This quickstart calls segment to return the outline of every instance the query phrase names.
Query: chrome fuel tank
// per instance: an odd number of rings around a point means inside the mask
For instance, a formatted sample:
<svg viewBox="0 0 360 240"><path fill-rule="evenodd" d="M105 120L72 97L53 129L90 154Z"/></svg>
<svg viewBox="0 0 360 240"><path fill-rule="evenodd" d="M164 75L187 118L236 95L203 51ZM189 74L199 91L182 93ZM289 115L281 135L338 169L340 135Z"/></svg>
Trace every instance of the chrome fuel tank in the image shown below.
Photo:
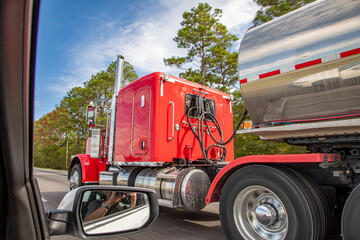
<svg viewBox="0 0 360 240"><path fill-rule="evenodd" d="M360 117L360 0L328 0L326 1L318 1L248 31L241 42L238 61L239 78L243 98L254 125L336 119L344 117Z"/></svg>

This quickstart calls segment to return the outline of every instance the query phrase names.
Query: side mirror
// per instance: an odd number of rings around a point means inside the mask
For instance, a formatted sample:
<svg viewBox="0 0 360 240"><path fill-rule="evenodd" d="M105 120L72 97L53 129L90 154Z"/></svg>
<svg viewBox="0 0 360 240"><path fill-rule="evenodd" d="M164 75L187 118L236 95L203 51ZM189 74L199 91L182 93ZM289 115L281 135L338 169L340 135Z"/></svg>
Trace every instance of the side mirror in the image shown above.
<svg viewBox="0 0 360 240"><path fill-rule="evenodd" d="M148 189L114 186L86 186L71 191L67 193L59 205L57 210L52 210L46 213L50 235L60 235L69 234L86 239L112 237L141 231L147 228L154 222L158 215L158 201L154 191Z"/></svg>
<svg viewBox="0 0 360 240"><path fill-rule="evenodd" d="M86 119L86 123L87 123L89 127L94 127L96 122L96 107L92 105L88 105L90 106L87 106Z"/></svg>

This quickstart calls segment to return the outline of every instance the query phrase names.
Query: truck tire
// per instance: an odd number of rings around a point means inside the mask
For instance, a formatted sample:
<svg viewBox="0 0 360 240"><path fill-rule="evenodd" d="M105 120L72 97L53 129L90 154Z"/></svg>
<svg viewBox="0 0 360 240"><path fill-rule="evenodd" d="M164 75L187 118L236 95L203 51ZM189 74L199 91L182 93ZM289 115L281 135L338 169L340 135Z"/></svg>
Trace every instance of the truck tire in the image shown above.
<svg viewBox="0 0 360 240"><path fill-rule="evenodd" d="M223 230L228 239L295 239L319 239L320 233L316 223L319 220L313 212L316 206L310 195L306 190L303 183L294 175L284 170L269 166L263 165L251 165L238 170L227 180L222 191L220 199L220 218Z"/></svg>
<svg viewBox="0 0 360 240"><path fill-rule="evenodd" d="M69 183L70 190L72 190L79 187L83 185L82 180L82 174L81 165L79 164L75 164L71 170L70 174Z"/></svg>
<svg viewBox="0 0 360 240"><path fill-rule="evenodd" d="M318 212L320 221L319 220L320 228L320 235L318 239L327 239L330 229L330 222L331 218L330 209L328 202L323 192L318 184L309 176L303 172L299 171L286 167L282 167L282 169L284 169L290 172L299 178L303 183L310 191L313 196L313 198L316 202L317 209L315 210Z"/></svg>
<svg viewBox="0 0 360 240"><path fill-rule="evenodd" d="M346 202L344 206L342 215L341 224L342 235L344 240L354 240L359 239L360 233L359 221L360 213L360 206L359 202L360 196L360 183L351 193Z"/></svg>

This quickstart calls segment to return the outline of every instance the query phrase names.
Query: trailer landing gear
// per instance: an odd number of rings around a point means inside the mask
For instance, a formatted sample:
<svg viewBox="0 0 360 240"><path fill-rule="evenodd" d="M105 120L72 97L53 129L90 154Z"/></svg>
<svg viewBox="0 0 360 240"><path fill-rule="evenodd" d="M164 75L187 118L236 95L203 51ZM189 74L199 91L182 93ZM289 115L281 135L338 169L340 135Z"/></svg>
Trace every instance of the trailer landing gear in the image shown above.
<svg viewBox="0 0 360 240"><path fill-rule="evenodd" d="M251 165L240 169L231 176L224 186L220 199L220 217L222 226L227 239L317 239L323 239L326 234L328 221L327 220L328 215L325 212L325 207L319 194L303 176L298 176L287 169L274 167L263 165Z"/></svg>

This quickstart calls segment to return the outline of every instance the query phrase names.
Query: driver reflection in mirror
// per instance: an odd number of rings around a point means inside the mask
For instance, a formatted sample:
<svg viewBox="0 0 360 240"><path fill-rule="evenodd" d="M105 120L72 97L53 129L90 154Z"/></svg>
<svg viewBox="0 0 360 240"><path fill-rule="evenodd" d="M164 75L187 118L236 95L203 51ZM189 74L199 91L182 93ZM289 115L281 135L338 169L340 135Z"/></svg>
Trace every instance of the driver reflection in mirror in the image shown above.
<svg viewBox="0 0 360 240"><path fill-rule="evenodd" d="M83 221L85 222L112 214L130 208L135 208L137 200L136 193L124 193L112 191L105 191L106 199L97 199L93 201L88 205L86 213Z"/></svg>

